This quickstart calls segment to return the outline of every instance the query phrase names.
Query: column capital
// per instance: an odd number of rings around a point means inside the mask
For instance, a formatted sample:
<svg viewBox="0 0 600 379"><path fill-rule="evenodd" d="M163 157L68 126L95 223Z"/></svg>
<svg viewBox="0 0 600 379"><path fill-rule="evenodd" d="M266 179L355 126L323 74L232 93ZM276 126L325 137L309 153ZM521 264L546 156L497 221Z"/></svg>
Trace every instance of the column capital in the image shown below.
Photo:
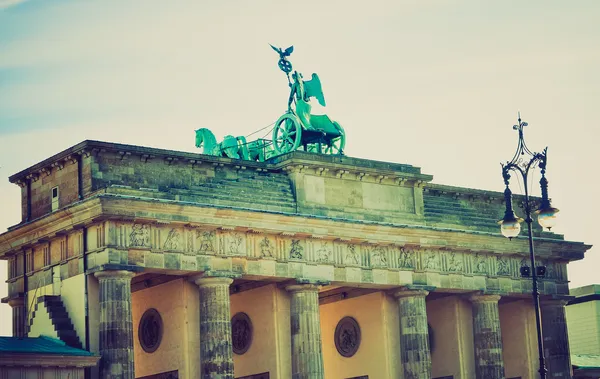
<svg viewBox="0 0 600 379"><path fill-rule="evenodd" d="M318 292L321 286L317 284L303 283L305 284L293 284L285 286L285 290L292 293L303 292Z"/></svg>
<svg viewBox="0 0 600 379"><path fill-rule="evenodd" d="M398 290L393 292L393 296L397 299L409 297L426 297L429 293L430 291L423 289L407 289L403 290Z"/></svg>
<svg viewBox="0 0 600 379"><path fill-rule="evenodd" d="M189 277L189 281L194 283L199 286L206 286L213 285L211 286L222 285L230 285L234 279L241 277L241 274L229 271L205 271L205 272Z"/></svg>
<svg viewBox="0 0 600 379"><path fill-rule="evenodd" d="M93 273L96 278L101 279L110 278L127 279L131 279L135 274L136 273L131 271L125 270L105 270L101 271L97 271Z"/></svg>
<svg viewBox="0 0 600 379"><path fill-rule="evenodd" d="M467 297L473 303L497 303L501 299L500 295L493 294L489 294L477 293L478 294L473 294Z"/></svg>
<svg viewBox="0 0 600 379"><path fill-rule="evenodd" d="M7 302L12 308L17 307L24 306L25 302L24 301L24 297L14 297L10 299L9 298Z"/></svg>
<svg viewBox="0 0 600 379"><path fill-rule="evenodd" d="M212 287L216 286L225 285L229 286L233 283L233 279L229 277L225 276L203 276L194 278L194 283L200 287Z"/></svg>
<svg viewBox="0 0 600 379"><path fill-rule="evenodd" d="M575 296L553 296L549 298L540 297L540 306L543 307L562 307L566 306L569 302L576 298Z"/></svg>

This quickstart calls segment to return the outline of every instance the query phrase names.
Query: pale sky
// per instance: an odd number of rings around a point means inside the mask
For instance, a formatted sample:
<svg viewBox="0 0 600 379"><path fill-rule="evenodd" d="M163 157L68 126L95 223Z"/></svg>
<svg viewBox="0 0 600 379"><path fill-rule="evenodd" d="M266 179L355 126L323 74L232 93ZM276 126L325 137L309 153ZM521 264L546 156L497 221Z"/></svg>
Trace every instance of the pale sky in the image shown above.
<svg viewBox="0 0 600 379"><path fill-rule="evenodd" d="M543 0L489 2L440 0L342 1L150 1L0 0L0 232L20 221L19 187L7 182L7 177L83 140L94 139L194 152L194 129L208 127L221 139L225 134L246 135L273 122L285 111L288 92L285 76L277 67L277 55L267 43L285 47L293 44L292 64L307 77L314 71L320 75L328 105L324 110L347 130L346 155L415 165L434 177L435 183L502 191L503 187L499 162L511 159L517 144L517 133L511 129L519 109L528 125L525 136L530 149L538 151L549 145L548 178L553 205L561 209L557 232L565 234L566 239L600 245L595 220L600 211L597 195L600 184L596 146L600 132L600 0L557 1ZM572 287L600 282L597 268L600 264L594 248L584 260L568 265ZM10 307L0 305L0 335L10 335ZM0 262L0 283L6 280L6 263ZM6 296L6 285L1 284L0 297ZM520 191L515 181L513 191Z"/></svg>

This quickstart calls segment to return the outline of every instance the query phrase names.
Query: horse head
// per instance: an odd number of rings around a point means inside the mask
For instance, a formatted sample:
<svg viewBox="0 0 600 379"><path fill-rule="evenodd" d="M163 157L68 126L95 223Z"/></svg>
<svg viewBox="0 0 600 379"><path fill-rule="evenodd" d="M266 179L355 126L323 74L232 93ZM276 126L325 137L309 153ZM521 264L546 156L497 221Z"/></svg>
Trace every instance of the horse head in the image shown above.
<svg viewBox="0 0 600 379"><path fill-rule="evenodd" d="M196 135L195 142L195 146L198 148L203 148L203 154L212 155L217 155L216 151L218 146L217 145L216 138L212 132L208 129L204 128L200 128L195 131Z"/></svg>

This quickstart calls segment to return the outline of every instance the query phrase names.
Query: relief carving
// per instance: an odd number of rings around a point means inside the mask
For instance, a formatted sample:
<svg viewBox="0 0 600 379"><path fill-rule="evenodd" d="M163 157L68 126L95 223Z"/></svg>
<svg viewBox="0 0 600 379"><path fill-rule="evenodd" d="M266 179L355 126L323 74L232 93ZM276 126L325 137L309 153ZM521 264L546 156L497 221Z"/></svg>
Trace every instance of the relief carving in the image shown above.
<svg viewBox="0 0 600 379"><path fill-rule="evenodd" d="M357 252L356 251L356 245L352 244L348 245L347 246L347 251L345 257L345 262L346 264L355 265L359 265L359 257Z"/></svg>
<svg viewBox="0 0 600 379"><path fill-rule="evenodd" d="M544 262L543 260L543 265L546 266L546 273L545 277L548 278L555 278L556 272L553 262L549 260L545 260Z"/></svg>
<svg viewBox="0 0 600 379"><path fill-rule="evenodd" d="M398 267L400 268L409 269L413 269L415 268L414 259L414 252L410 250L404 249L406 248L401 248L400 250L400 254L398 260Z"/></svg>
<svg viewBox="0 0 600 379"><path fill-rule="evenodd" d="M215 231L196 230L197 250L198 253L203 254L216 251L214 250L216 234Z"/></svg>
<svg viewBox="0 0 600 379"><path fill-rule="evenodd" d="M487 266L487 258L486 256L479 253L476 253L473 259L474 259L474 266L473 271L476 273L483 274L487 274L488 271Z"/></svg>
<svg viewBox="0 0 600 379"><path fill-rule="evenodd" d="M439 252L435 251L427 251L424 255L424 263L423 268L426 270L439 270L440 268L440 257Z"/></svg>
<svg viewBox="0 0 600 379"><path fill-rule="evenodd" d="M129 236L130 244L131 247L150 247L150 226L146 224L135 224L135 222L132 226L132 230Z"/></svg>
<svg viewBox="0 0 600 379"><path fill-rule="evenodd" d="M387 251L384 247L380 246L374 246L372 250L371 251L371 266L374 267L387 267Z"/></svg>
<svg viewBox="0 0 600 379"><path fill-rule="evenodd" d="M260 242L259 244L260 252L260 256L263 257L273 257L274 255L274 246L269 238L265 236Z"/></svg>
<svg viewBox="0 0 600 379"><path fill-rule="evenodd" d="M448 259L448 271L451 272L459 272L463 271L463 255L455 252L453 252L449 254Z"/></svg>
<svg viewBox="0 0 600 379"><path fill-rule="evenodd" d="M297 259L303 259L303 251L304 249L302 245L301 247L300 241L301 240L292 240L290 250L290 258Z"/></svg>
<svg viewBox="0 0 600 379"><path fill-rule="evenodd" d="M497 275L510 275L510 267L508 258L500 256L497 256Z"/></svg>
<svg viewBox="0 0 600 379"><path fill-rule="evenodd" d="M347 316L340 320L336 327L334 334L334 341L338 353L344 357L351 357L358 351L361 341L361 331L359 325L355 319L349 316Z"/></svg>
<svg viewBox="0 0 600 379"><path fill-rule="evenodd" d="M317 261L322 262L329 262L331 261L332 253L329 245L328 242L323 242L319 248L316 252L317 257Z"/></svg>
<svg viewBox="0 0 600 379"><path fill-rule="evenodd" d="M241 312L234 315L231 320L232 338L232 348L234 353L238 355L242 355L247 352L250 347L252 343L253 337L253 328L252 323L249 317L246 313Z"/></svg>
<svg viewBox="0 0 600 379"><path fill-rule="evenodd" d="M227 248L227 254L234 255L239 255L243 254L242 248L243 240L243 236L238 233L233 233L231 234L226 236L226 240L228 241Z"/></svg>
<svg viewBox="0 0 600 379"><path fill-rule="evenodd" d="M179 231L174 228L169 231L169 232L166 240L163 247L164 250L178 250L179 248L180 241L181 237Z"/></svg>

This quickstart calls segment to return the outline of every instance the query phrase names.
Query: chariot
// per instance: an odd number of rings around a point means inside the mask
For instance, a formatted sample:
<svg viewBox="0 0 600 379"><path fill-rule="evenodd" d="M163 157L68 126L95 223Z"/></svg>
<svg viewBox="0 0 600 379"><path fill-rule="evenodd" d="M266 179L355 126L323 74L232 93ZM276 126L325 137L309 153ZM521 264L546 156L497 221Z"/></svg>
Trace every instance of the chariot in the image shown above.
<svg viewBox="0 0 600 379"><path fill-rule="evenodd" d="M318 75L313 73L310 81L303 81L301 73L295 72L291 75L294 82L289 84L291 88L287 112L276 121L272 136L273 146L276 154L282 154L301 149L306 151L330 154L343 154L345 143L345 135L344 130L339 123L333 121L326 115L311 115L310 97L314 97L322 106L326 105Z"/></svg>
<svg viewBox="0 0 600 379"><path fill-rule="evenodd" d="M274 124L271 141L263 139L247 142L246 137L227 135L220 144L210 129L202 128L196 130L196 147L203 149L203 154L255 161L264 161L274 156L288 153L297 150L302 150L310 152L342 155L345 145L345 133L340 124L332 120L326 115L315 115L311 114L310 98L316 98L320 105L325 106L325 99L323 94L320 80L317 74L313 73L311 79L307 81L302 80L302 75L296 71L292 72L292 65L288 58L293 51L293 45L285 49L278 48L271 46L279 55L278 67L287 75L290 92L286 113L281 116ZM260 132L273 124L255 132L250 135Z"/></svg>

